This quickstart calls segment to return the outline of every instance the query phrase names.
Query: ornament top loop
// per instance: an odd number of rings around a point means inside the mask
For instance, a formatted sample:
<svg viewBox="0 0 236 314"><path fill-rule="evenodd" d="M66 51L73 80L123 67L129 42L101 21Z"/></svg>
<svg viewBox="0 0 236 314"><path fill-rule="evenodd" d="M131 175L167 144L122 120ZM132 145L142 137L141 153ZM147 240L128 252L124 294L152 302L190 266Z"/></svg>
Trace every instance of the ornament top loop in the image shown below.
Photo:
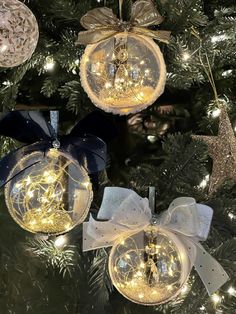
<svg viewBox="0 0 236 314"><path fill-rule="evenodd" d="M151 210L152 214L152 217L150 223L153 226L157 226L159 223L158 214L157 216L156 209L156 197L155 195L156 191L155 187L151 186L149 188L149 206Z"/></svg>
<svg viewBox="0 0 236 314"><path fill-rule="evenodd" d="M50 123L52 127L54 132L53 136L55 139L52 143L53 148L58 149L60 148L60 141L58 139L59 120L59 111L50 111Z"/></svg>
<svg viewBox="0 0 236 314"><path fill-rule="evenodd" d="M59 111L50 111L50 123L55 133L56 134L54 134L56 138L58 134L59 124Z"/></svg>

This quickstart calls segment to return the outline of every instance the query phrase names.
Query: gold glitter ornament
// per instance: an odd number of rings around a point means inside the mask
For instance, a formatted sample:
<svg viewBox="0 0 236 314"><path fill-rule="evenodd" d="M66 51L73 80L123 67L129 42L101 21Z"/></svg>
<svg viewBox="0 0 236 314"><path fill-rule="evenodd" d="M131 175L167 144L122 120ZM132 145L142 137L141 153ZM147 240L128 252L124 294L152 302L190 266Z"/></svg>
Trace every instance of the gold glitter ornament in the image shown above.
<svg viewBox="0 0 236 314"><path fill-rule="evenodd" d="M230 179L236 180L236 140L234 132L226 109L224 105L220 106L219 127L218 136L202 136L194 135L192 139L200 140L206 143L208 147L208 151L210 156L213 160L213 167L211 176L210 180L209 193L211 194L217 191L217 190L223 183L227 178L232 178Z"/></svg>
<svg viewBox="0 0 236 314"><path fill-rule="evenodd" d="M124 32L116 35L108 39L95 44L91 44L86 47L85 52L81 60L80 73L82 85L92 102L98 107L107 112L111 112L115 114L125 115L141 111L154 103L159 96L163 93L165 87L166 77L166 68L162 53L159 48L150 37Z"/></svg>
<svg viewBox="0 0 236 314"><path fill-rule="evenodd" d="M113 283L119 292L128 299L133 302L144 305L156 305L165 303L177 297L187 280L191 269L190 262L185 248L179 239L175 234L163 229L159 229L158 226L151 226L144 230L134 234L130 234L116 242L113 247L109 259L109 272Z"/></svg>
<svg viewBox="0 0 236 314"><path fill-rule="evenodd" d="M2 0L0 3L0 67L14 67L19 65L30 59L37 45L39 34L38 26L37 21L35 17L28 7L23 3L17 0Z"/></svg>
<svg viewBox="0 0 236 314"><path fill-rule="evenodd" d="M14 220L24 229L31 232L36 233L55 235L61 234L69 231L86 218L92 201L93 195L92 188L88 174L72 157L61 151L56 149L50 149L46 154L40 151L34 152L26 156L17 163L9 175L7 184L5 188L5 198L10 213Z"/></svg>

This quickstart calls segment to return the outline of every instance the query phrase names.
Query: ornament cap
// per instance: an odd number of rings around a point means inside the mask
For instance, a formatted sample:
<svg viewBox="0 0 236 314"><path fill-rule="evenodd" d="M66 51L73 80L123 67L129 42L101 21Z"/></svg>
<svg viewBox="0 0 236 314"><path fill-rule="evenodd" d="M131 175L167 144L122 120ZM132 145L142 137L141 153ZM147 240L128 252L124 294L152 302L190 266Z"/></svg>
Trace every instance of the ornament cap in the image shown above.
<svg viewBox="0 0 236 314"><path fill-rule="evenodd" d="M52 144L53 148L58 149L60 148L60 142L57 138L56 140L54 140Z"/></svg>

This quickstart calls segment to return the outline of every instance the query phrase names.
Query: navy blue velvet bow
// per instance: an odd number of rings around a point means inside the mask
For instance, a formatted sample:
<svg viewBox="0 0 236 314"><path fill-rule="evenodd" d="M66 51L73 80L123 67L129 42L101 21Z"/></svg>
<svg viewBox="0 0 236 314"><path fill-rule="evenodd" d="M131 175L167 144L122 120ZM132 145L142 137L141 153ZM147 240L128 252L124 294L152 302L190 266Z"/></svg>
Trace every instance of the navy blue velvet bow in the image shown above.
<svg viewBox="0 0 236 314"><path fill-rule="evenodd" d="M59 136L57 137L53 128L45 119L41 113L34 111L14 111L3 115L0 119L0 135L10 137L25 144L27 144L11 152L0 161L0 187L4 186L11 178L9 178L9 174L15 165L20 159L29 154L36 151L40 151L46 153L49 149L53 147L53 143L57 138L61 144L59 150L68 154L87 170L90 175L95 174L104 169L106 165L107 147L105 142L99 137L93 134L88 133L91 129L94 134L94 124L93 122L96 117L92 114L89 118L87 117L79 122L68 135ZM102 119L98 115L97 120ZM92 122L91 127L89 127L90 122ZM100 129L97 133L101 133Z"/></svg>

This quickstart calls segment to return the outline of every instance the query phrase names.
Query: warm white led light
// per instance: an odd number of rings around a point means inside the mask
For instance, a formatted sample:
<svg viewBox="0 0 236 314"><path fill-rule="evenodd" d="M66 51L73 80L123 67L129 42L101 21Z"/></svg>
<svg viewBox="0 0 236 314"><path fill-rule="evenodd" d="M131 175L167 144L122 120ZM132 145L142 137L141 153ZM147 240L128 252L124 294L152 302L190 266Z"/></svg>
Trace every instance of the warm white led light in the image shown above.
<svg viewBox="0 0 236 314"><path fill-rule="evenodd" d="M192 57L191 56L188 52L184 52L182 56L183 61L187 61L188 60Z"/></svg>
<svg viewBox="0 0 236 314"><path fill-rule="evenodd" d="M64 247L68 241L68 239L66 235L61 235L63 236L58 236L55 241L54 243L55 247L60 248Z"/></svg>
<svg viewBox="0 0 236 314"><path fill-rule="evenodd" d="M215 118L219 117L220 113L221 113L221 109L220 108L216 108L211 111L209 111L208 116L212 116L210 117Z"/></svg>
<svg viewBox="0 0 236 314"><path fill-rule="evenodd" d="M230 287L229 288L227 292L229 292L227 293L233 296L236 296L236 291L232 286Z"/></svg>
<svg viewBox="0 0 236 314"><path fill-rule="evenodd" d="M217 304L221 302L221 298L218 294L213 294L211 297L213 302L215 303L213 304Z"/></svg>
<svg viewBox="0 0 236 314"><path fill-rule="evenodd" d="M44 69L47 71L51 71L53 70L55 66L55 62L53 58L47 58L47 59L44 65Z"/></svg>
<svg viewBox="0 0 236 314"><path fill-rule="evenodd" d="M210 178L209 174L207 175L206 175L204 179L203 179L199 185L199 188L205 188L206 187L208 183Z"/></svg>

